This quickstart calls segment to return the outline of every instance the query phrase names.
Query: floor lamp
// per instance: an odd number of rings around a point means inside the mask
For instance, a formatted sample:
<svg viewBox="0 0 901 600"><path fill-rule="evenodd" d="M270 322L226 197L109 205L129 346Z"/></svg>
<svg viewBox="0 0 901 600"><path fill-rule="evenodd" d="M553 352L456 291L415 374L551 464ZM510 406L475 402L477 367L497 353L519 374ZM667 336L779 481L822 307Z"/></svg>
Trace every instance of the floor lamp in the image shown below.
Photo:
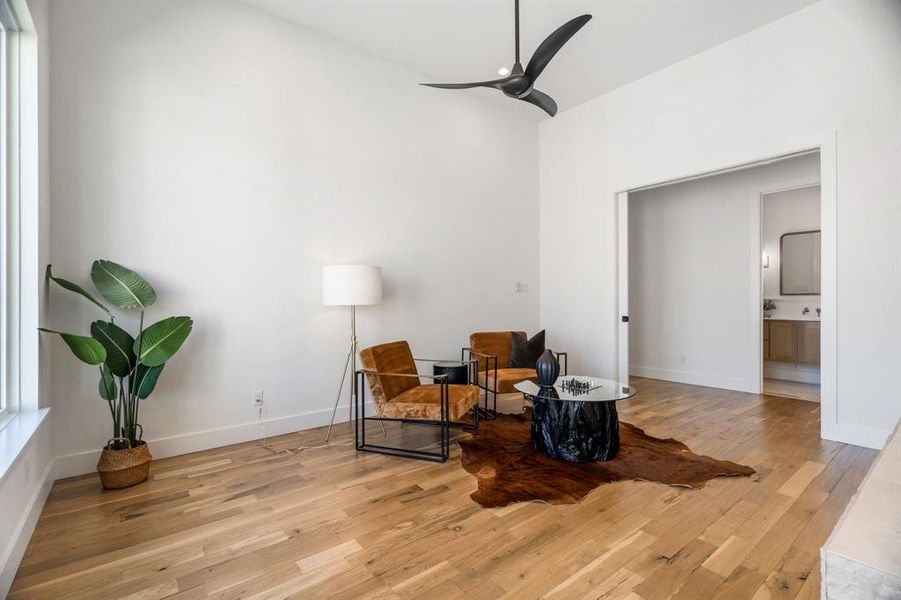
<svg viewBox="0 0 901 600"><path fill-rule="evenodd" d="M323 304L329 306L351 306L351 333L349 347L325 441L329 441L331 431L334 423L339 402L349 368L351 376L349 412L349 421L353 421L353 399L356 394L357 379L355 375L358 349L356 326L356 306L380 304L382 296L381 268L363 265L332 265L323 267Z"/></svg>

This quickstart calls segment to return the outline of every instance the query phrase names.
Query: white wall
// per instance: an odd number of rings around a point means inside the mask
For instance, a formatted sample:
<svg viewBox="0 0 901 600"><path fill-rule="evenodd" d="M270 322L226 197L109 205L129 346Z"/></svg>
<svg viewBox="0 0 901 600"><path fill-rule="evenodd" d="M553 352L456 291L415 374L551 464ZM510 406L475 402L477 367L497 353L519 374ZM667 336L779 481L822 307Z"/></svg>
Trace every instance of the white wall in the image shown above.
<svg viewBox="0 0 901 600"><path fill-rule="evenodd" d="M514 294L514 280L537 284L537 131L535 125L463 94L442 94L420 87L415 74L239 4L227 2L85 2L73 0L52 5L52 255L55 272L85 282L93 259L104 256L134 268L155 285L160 301L150 310L152 320L175 314L193 315L196 325L190 339L163 374L154 396L142 405L140 418L156 456L263 436L250 403L253 390L264 390L269 434L327 423L347 345L349 309L321 306L321 265L357 261L384 267L385 304L358 310L361 345L406 338L419 356L457 356L472 330L537 328L537 293ZM56 341L53 380L59 476L94 470L97 451L110 435L107 408L97 396L96 372L77 363ZM97 311L62 292L54 295L53 327L84 331Z"/></svg>
<svg viewBox="0 0 901 600"><path fill-rule="evenodd" d="M629 367L632 375L752 392L759 388L759 352L760 321L749 322L748 304L756 271L750 271L752 238L760 235L759 222L752 218L761 191L777 187L780 182L801 178L816 178L819 172L819 155L811 154L767 165L629 194L629 314L630 318ZM817 199L816 222L820 218Z"/></svg>
<svg viewBox="0 0 901 600"><path fill-rule="evenodd" d="M772 310L771 318L800 319L811 319L815 317L815 309L820 307L820 295L782 296L780 292L780 278L781 236L786 233L816 230L820 228L820 186L811 186L764 195L762 201L762 250L769 258L769 268L763 269L763 297L773 299L776 303L776 309ZM810 313L806 315L801 314L805 307L810 308Z"/></svg>
<svg viewBox="0 0 901 600"><path fill-rule="evenodd" d="M614 374L615 192L749 161L825 138L833 140L835 179L838 221L836 247L837 410L824 433L830 437L879 447L901 412L895 377L901 358L901 235L901 180L898 167L901 160L901 2L821 2L541 123L540 222L541 321L571 353L575 370Z"/></svg>

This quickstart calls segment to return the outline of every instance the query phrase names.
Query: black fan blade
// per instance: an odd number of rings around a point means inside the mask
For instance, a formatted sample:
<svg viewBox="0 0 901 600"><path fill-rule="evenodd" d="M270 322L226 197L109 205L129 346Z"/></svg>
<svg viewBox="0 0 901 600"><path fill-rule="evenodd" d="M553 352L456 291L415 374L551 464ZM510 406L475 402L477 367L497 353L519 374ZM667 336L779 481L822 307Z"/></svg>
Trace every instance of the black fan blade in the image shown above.
<svg viewBox="0 0 901 600"><path fill-rule="evenodd" d="M550 96L537 90L534 89L526 96L519 99L539 107L553 117L557 111L557 104Z"/></svg>
<svg viewBox="0 0 901 600"><path fill-rule="evenodd" d="M593 16L586 14L572 19L560 27L547 37L539 46L531 58L524 73L533 81L540 75L547 65L556 54Z"/></svg>
<svg viewBox="0 0 901 600"><path fill-rule="evenodd" d="M469 83L422 83L419 85L430 87L444 89L466 89L480 87L494 87L499 84L504 82L509 78L505 78L501 79Z"/></svg>

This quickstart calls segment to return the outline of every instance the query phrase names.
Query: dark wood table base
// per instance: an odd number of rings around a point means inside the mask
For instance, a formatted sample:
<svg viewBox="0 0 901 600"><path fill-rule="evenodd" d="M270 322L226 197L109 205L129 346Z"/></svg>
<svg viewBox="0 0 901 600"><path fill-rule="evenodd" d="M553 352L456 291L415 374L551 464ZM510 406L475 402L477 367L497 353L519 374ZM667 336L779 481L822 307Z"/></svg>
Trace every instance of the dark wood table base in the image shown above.
<svg viewBox="0 0 901 600"><path fill-rule="evenodd" d="M614 402L590 401L586 402L533 398L531 433L532 447L552 458L578 463L585 462L608 461L616 457L620 444L618 414Z"/></svg>

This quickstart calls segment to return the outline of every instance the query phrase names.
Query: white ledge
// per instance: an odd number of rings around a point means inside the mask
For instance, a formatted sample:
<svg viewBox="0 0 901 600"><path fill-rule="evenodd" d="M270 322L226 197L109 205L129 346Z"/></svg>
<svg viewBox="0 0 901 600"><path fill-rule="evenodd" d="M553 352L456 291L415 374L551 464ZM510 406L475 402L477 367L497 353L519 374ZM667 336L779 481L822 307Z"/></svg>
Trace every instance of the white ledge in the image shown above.
<svg viewBox="0 0 901 600"><path fill-rule="evenodd" d="M0 430L0 482L4 479L32 438L34 434L49 414L50 408L24 411L18 412L9 419Z"/></svg>
<svg viewBox="0 0 901 600"><path fill-rule="evenodd" d="M901 507L901 422L873 464L821 551L822 599L827 600L862 599L887 600L901 597Z"/></svg>

